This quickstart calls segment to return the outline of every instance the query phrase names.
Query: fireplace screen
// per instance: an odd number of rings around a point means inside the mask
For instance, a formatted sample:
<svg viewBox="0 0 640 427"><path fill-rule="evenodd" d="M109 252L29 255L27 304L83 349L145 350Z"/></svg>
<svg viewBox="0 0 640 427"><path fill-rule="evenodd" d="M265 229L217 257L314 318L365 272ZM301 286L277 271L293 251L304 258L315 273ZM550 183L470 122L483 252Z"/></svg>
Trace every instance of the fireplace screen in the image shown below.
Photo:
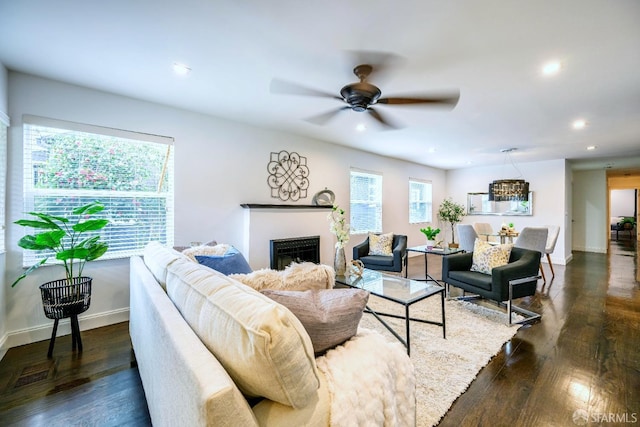
<svg viewBox="0 0 640 427"><path fill-rule="evenodd" d="M311 236L307 237L270 240L270 268L277 270L284 270L287 266L293 262L312 262L318 264L320 261L320 236Z"/></svg>

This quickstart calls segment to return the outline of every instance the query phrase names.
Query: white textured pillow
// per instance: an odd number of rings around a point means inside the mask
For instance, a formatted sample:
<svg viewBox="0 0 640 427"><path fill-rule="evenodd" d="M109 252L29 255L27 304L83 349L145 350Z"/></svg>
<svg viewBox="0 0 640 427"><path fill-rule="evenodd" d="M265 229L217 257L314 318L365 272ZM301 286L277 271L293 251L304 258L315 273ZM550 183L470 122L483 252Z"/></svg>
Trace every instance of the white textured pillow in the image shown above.
<svg viewBox="0 0 640 427"><path fill-rule="evenodd" d="M195 256L197 255L201 255L205 256L210 255L223 255L227 253L232 246L228 244L217 244L213 246L200 245L202 246L189 247L181 252L194 262L198 262Z"/></svg>
<svg viewBox="0 0 640 427"><path fill-rule="evenodd" d="M187 261L179 261L171 264L167 278L167 293L196 334L221 363L242 392L250 397L263 397L296 408L304 407L314 398L319 387L318 374L311 341L302 324L289 310L256 291L204 266Z"/></svg>
<svg viewBox="0 0 640 427"><path fill-rule="evenodd" d="M335 284L335 274L334 269L330 266L321 264L319 265L308 262L301 263L292 263L282 271L267 269L262 269L246 274L231 274L230 277L256 290L271 289L305 291L303 290L324 289L332 289Z"/></svg>
<svg viewBox="0 0 640 427"><path fill-rule="evenodd" d="M493 268L505 265L509 262L510 254L514 244L493 245L481 239L476 238L474 246L471 271L475 271L486 274L490 274Z"/></svg>
<svg viewBox="0 0 640 427"><path fill-rule="evenodd" d="M392 248L394 233L389 233L377 235L369 232L369 255L392 255Z"/></svg>

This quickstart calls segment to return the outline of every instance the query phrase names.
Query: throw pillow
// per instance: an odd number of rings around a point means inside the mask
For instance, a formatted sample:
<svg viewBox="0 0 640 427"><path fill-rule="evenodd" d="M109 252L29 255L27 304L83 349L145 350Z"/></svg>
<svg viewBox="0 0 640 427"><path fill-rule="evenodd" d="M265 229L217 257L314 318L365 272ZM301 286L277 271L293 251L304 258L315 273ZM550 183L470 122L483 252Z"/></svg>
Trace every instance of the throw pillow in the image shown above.
<svg viewBox="0 0 640 427"><path fill-rule="evenodd" d="M189 261L173 262L168 268L167 283L168 295L192 329L223 366L238 387L248 397L262 397L298 409L307 406L316 399L319 381L311 340L300 321L286 308L267 297L213 270Z"/></svg>
<svg viewBox="0 0 640 427"><path fill-rule="evenodd" d="M392 255L393 233L389 233L377 235L370 232L369 237L369 255Z"/></svg>
<svg viewBox="0 0 640 427"><path fill-rule="evenodd" d="M286 290L293 290L300 291L318 289L333 289L335 282L335 274L332 266L305 262L303 263L291 263L285 270L281 271L269 269L262 269L246 274L232 274L230 277L258 291L265 289Z"/></svg>
<svg viewBox="0 0 640 427"><path fill-rule="evenodd" d="M509 262L510 255L513 244L492 245L488 242L478 238L476 238L474 245L471 270L490 275L493 268L505 265Z"/></svg>
<svg viewBox="0 0 640 427"><path fill-rule="evenodd" d="M166 286L167 268L170 264L179 259L187 259L184 255L179 252L169 248L157 241L153 241L148 243L143 252L143 259L145 264L154 276L162 288L166 290Z"/></svg>
<svg viewBox="0 0 640 427"><path fill-rule="evenodd" d="M290 291L282 290L262 290L263 294L288 308L300 321L311 339L314 351L317 356L355 336L365 307L369 297L369 293L361 289L333 289L329 290Z"/></svg>
<svg viewBox="0 0 640 427"><path fill-rule="evenodd" d="M228 244L217 244L213 246L198 246L190 247L182 251L183 254L191 259L192 261L197 262L195 256L198 255L208 256L215 255L224 255L233 247Z"/></svg>
<svg viewBox="0 0 640 427"><path fill-rule="evenodd" d="M226 253L222 255L195 255L197 262L222 273L226 275L233 274L247 274L252 272L252 270L245 258L236 248L230 247Z"/></svg>

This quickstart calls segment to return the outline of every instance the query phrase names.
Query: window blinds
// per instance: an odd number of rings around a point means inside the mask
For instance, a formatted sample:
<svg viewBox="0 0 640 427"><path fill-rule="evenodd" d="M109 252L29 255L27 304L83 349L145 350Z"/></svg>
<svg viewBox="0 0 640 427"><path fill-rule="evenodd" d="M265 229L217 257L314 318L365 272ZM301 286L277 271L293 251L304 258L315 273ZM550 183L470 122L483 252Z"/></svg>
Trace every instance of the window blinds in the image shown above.
<svg viewBox="0 0 640 427"><path fill-rule="evenodd" d="M51 215L66 216L76 207L98 200L106 206L102 216L109 220L109 225L99 232L110 247L102 259L127 257L139 253L149 241L156 240L169 245L173 245L174 225L173 159L173 138L30 116L25 116L23 120L24 142L24 212L45 212ZM49 254L42 252L24 251L23 264L28 267ZM33 234L36 230L27 230L27 234Z"/></svg>

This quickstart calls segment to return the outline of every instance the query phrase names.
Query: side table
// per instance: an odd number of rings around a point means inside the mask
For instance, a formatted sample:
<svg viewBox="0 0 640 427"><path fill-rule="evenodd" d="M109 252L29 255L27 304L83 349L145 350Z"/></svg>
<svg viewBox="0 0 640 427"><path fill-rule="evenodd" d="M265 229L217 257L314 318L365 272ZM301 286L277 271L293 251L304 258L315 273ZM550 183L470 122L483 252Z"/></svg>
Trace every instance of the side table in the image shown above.
<svg viewBox="0 0 640 427"><path fill-rule="evenodd" d="M421 246L410 247L406 248L407 252L416 252L424 254L425 268L425 277L424 281L432 281L439 285L440 281L434 278L428 274L428 261L427 254L433 254L443 256L459 253L466 252L462 249L458 248L430 248L425 245L419 245ZM405 260L405 269L409 268L408 267L408 256ZM413 279L416 280L423 280L421 279Z"/></svg>

